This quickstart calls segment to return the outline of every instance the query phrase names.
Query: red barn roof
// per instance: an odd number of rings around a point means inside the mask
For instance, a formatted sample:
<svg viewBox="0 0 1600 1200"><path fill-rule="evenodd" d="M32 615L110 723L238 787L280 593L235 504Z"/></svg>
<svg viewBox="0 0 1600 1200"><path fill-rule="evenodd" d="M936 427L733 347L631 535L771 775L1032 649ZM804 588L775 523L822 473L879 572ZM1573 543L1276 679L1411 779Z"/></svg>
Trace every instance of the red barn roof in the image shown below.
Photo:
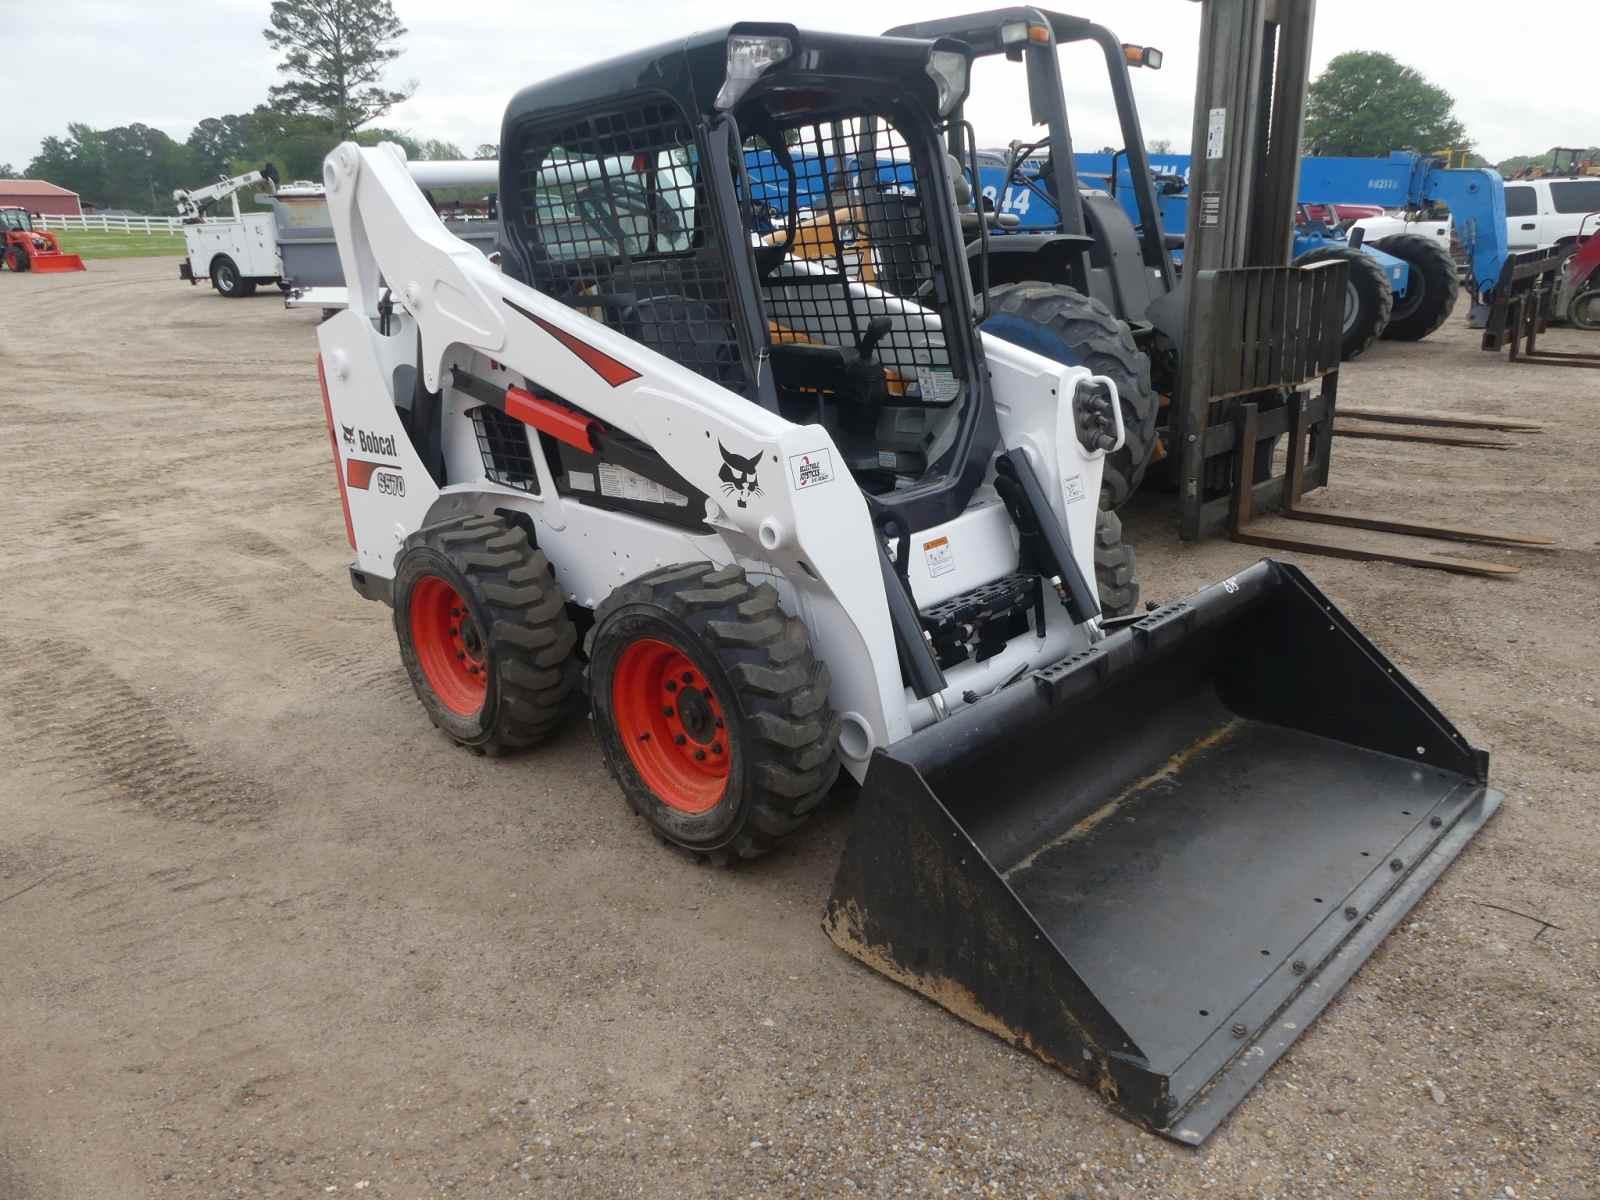
<svg viewBox="0 0 1600 1200"><path fill-rule="evenodd" d="M0 192L15 196L77 196L77 193L45 181L24 179L12 180L0 179Z"/></svg>

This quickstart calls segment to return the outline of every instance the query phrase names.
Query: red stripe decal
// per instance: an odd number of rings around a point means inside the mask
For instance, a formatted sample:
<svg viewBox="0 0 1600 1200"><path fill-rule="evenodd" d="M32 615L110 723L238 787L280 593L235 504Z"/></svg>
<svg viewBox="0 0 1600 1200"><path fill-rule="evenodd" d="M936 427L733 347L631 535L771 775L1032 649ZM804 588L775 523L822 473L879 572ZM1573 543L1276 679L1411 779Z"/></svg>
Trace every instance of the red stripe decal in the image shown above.
<svg viewBox="0 0 1600 1200"><path fill-rule="evenodd" d="M640 373L509 300L505 303L559 341L614 388L641 377Z"/></svg>
<svg viewBox="0 0 1600 1200"><path fill-rule="evenodd" d="M600 427L591 417L548 398L511 385L505 392L505 410L508 415L586 453L596 453L592 435Z"/></svg>
<svg viewBox="0 0 1600 1200"><path fill-rule="evenodd" d="M349 487L362 490L369 490L372 475L378 470L383 468L386 464L362 460L348 459L347 464L347 481Z"/></svg>
<svg viewBox="0 0 1600 1200"><path fill-rule="evenodd" d="M357 548L353 530L344 475L339 469L340 458L337 438L331 413L331 407L322 356L318 353L317 364L319 382L328 430L333 463L335 469L347 538L352 551Z"/></svg>

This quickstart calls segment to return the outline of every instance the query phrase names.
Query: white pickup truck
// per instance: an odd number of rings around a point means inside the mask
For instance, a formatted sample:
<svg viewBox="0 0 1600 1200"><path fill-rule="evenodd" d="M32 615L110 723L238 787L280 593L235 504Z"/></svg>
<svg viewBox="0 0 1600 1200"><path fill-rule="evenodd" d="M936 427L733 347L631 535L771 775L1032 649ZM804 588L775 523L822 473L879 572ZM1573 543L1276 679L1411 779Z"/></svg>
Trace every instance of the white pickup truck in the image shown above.
<svg viewBox="0 0 1600 1200"><path fill-rule="evenodd" d="M1600 221L1600 177L1588 176L1564 178L1552 176L1538 179L1508 182L1505 187L1509 248L1514 251L1534 249L1577 240L1581 230L1585 235L1594 233ZM1592 217L1585 226L1585 217Z"/></svg>

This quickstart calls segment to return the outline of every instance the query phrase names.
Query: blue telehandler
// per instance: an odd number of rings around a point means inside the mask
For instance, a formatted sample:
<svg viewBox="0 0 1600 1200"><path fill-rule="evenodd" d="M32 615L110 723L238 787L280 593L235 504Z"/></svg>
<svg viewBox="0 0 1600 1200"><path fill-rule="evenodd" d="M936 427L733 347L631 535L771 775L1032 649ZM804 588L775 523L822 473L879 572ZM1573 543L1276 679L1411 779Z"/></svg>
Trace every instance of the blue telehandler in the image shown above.
<svg viewBox="0 0 1600 1200"><path fill-rule="evenodd" d="M1482 328L1509 253L1503 181L1492 169L1451 167L1446 158L1397 150L1383 158L1309 156L1301 159L1298 198L1301 207L1294 246L1295 261L1304 264L1338 258L1352 263L1345 316L1344 357L1353 359L1379 337L1418 341L1440 327L1453 312L1463 281L1472 299L1469 323ZM979 161L986 194L999 196L1001 211L1019 213L1021 228L1046 228L1053 215L1038 176L1042 164L1038 157L1011 162L1005 153L989 153ZM1159 155L1150 158L1159 222L1164 229L1182 229L1187 221L1189 155ZM1075 155L1078 177L1112 195L1135 224L1141 219L1127 155ZM1352 223L1328 221L1335 205L1366 204L1404 211L1405 217L1370 216ZM1450 246L1452 235L1466 261L1464 271L1457 268Z"/></svg>

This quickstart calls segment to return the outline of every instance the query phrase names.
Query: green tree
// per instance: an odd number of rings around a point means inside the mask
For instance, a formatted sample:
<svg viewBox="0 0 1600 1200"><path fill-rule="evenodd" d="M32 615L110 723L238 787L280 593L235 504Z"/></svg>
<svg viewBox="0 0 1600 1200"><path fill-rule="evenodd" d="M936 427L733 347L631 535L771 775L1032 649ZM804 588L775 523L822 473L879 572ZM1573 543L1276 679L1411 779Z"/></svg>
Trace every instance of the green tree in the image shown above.
<svg viewBox="0 0 1600 1200"><path fill-rule="evenodd" d="M99 131L80 123L72 123L65 138L49 137L42 140L39 153L28 165L28 176L48 180L77 192L85 199L105 209L128 209L145 213L169 212L174 188L194 185L195 168L189 149L161 131L139 123Z"/></svg>
<svg viewBox="0 0 1600 1200"><path fill-rule="evenodd" d="M252 141L255 135L251 114L230 114L220 117L204 118L195 125L185 143L198 176L195 186L219 176L226 176L236 173L233 168L234 162L251 158Z"/></svg>
<svg viewBox="0 0 1600 1200"><path fill-rule="evenodd" d="M1307 103L1304 144L1310 154L1368 157L1385 155L1392 150L1413 150L1425 153L1470 146L1464 126L1455 116L1452 95L1388 54L1355 50L1335 56L1310 87Z"/></svg>
<svg viewBox="0 0 1600 1200"><path fill-rule="evenodd" d="M438 139L423 139L419 145L419 159L427 161L458 161L466 159L466 155L459 146L446 140Z"/></svg>
<svg viewBox="0 0 1600 1200"><path fill-rule="evenodd" d="M498 160L500 152L499 145L494 143L486 143L478 145L473 156L474 160Z"/></svg>
<svg viewBox="0 0 1600 1200"><path fill-rule="evenodd" d="M0 179L14 179L19 177L14 167L8 162L0 162Z"/></svg>
<svg viewBox="0 0 1600 1200"><path fill-rule="evenodd" d="M269 89L274 106L296 114L317 116L331 123L340 139L352 137L356 129L383 115L414 92L414 83L403 90L392 90L382 85L383 69L403 52L396 44L407 31L394 12L391 0L273 0L268 27L262 32L270 45L284 55L277 68L288 80Z"/></svg>
<svg viewBox="0 0 1600 1200"><path fill-rule="evenodd" d="M242 152L231 159L224 173L235 174L258 168L268 161L274 164L284 182L299 180L321 180L323 158L341 139L332 122L317 116L290 112L262 104L246 116L245 125L248 131Z"/></svg>

